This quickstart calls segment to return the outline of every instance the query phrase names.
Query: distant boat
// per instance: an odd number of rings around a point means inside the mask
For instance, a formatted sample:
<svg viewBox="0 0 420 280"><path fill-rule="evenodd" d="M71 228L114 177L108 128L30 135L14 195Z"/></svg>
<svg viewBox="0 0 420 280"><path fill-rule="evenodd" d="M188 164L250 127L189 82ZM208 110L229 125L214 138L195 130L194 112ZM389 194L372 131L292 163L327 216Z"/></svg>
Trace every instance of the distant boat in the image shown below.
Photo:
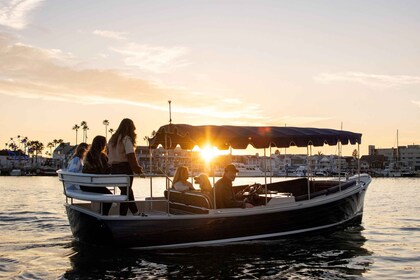
<svg viewBox="0 0 420 280"><path fill-rule="evenodd" d="M328 172L324 170L319 170L315 171L314 175L320 177L324 177L328 176Z"/></svg>
<svg viewBox="0 0 420 280"><path fill-rule="evenodd" d="M281 177L305 177L306 175L306 167L304 166L298 166L297 168L293 168L289 167L282 170L277 171L275 174L276 176Z"/></svg>
<svg viewBox="0 0 420 280"><path fill-rule="evenodd" d="M376 174L382 177L413 177L417 176L417 173L414 171L410 169L402 167L394 167L394 165L389 166L391 167L385 169L378 172Z"/></svg>
<svg viewBox="0 0 420 280"><path fill-rule="evenodd" d="M235 162L233 162L233 163L237 169L238 170L237 177L257 177L272 176L273 172L269 171L265 172L262 170L256 165L247 164ZM208 173L210 176L221 177L222 177L224 173L224 169L222 168L217 168Z"/></svg>
<svg viewBox="0 0 420 280"><path fill-rule="evenodd" d="M11 175L9 176L21 176L22 174L22 173L21 169L12 169L9 174Z"/></svg>
<svg viewBox="0 0 420 280"><path fill-rule="evenodd" d="M56 168L48 166L46 166L41 168L40 168L36 170L36 175L41 176L57 176L56 169Z"/></svg>
<svg viewBox="0 0 420 280"><path fill-rule="evenodd" d="M397 137L396 139L397 143L396 152L396 156L394 160L394 162L391 162L388 167L383 170L379 172L380 175L386 177L414 177L417 175L415 171L411 170L408 166L404 166L403 162L400 161L399 144L398 139L398 129L397 131Z"/></svg>
<svg viewBox="0 0 420 280"><path fill-rule="evenodd" d="M237 169L238 171L237 177L263 177L265 176L265 172L261 170L258 166L254 165L247 164L241 163L233 163ZM270 172L267 172L267 176L269 176Z"/></svg>

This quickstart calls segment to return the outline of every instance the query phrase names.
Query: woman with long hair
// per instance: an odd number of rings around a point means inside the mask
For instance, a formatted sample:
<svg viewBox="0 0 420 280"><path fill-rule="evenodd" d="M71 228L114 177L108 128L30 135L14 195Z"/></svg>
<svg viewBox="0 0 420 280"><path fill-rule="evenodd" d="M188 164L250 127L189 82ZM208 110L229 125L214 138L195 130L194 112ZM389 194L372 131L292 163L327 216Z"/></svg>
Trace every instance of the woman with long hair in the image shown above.
<svg viewBox="0 0 420 280"><path fill-rule="evenodd" d="M194 190L192 183L188 182L189 175L189 171L187 167L185 166L179 166L177 168L173 178L172 187L176 190L181 191Z"/></svg>
<svg viewBox="0 0 420 280"><path fill-rule="evenodd" d="M87 149L88 149L89 145L87 143L81 142L77 147L68 164L67 171L71 172L80 173L82 172L83 166L83 161L85 157Z"/></svg>
<svg viewBox="0 0 420 280"><path fill-rule="evenodd" d="M137 136L135 132L136 127L131 119L125 118L121 122L118 128L109 140L108 147L108 155L111 166L111 174L122 174L133 175L134 173L139 174L143 173L142 167L138 163L135 153L136 140ZM135 215L140 215L136 204L134 201L134 194L132 190L133 177L130 175L130 187L128 193L129 203L120 203L120 215L127 215L128 209ZM120 188L123 195L127 195L127 188Z"/></svg>
<svg viewBox="0 0 420 280"><path fill-rule="evenodd" d="M106 138L103 136L96 136L93 140L84 160L83 173L100 174L110 174L110 166L108 162L106 147L107 143L106 142Z"/></svg>
<svg viewBox="0 0 420 280"><path fill-rule="evenodd" d="M106 153L106 138L103 136L96 136L93 140L91 145L86 155L84 162L83 169L83 173L96 174L110 174L110 167L108 163L108 159ZM84 191L98 193L109 194L113 194L110 190L105 187L101 187L79 186ZM112 205L111 203L102 203L102 213L107 216L109 212Z"/></svg>

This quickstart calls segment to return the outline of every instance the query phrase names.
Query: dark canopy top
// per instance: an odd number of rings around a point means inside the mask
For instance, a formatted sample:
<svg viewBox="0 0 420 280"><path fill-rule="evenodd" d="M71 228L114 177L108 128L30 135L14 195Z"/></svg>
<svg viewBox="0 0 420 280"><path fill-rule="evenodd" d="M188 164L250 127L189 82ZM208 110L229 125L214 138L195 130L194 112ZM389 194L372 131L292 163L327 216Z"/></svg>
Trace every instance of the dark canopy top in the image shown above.
<svg viewBox="0 0 420 280"><path fill-rule="evenodd" d="M179 145L183 149L192 149L195 145L202 147L208 144L216 147L221 150L228 149L230 146L235 149L245 149L249 144L256 148L264 148L273 147L284 148L292 146L305 147L309 145L318 146L323 146L324 144L335 145L340 141L342 145L361 143L361 134L352 132L329 129L289 127L275 127L269 126L265 127L249 126L219 126L211 125L195 126L184 124L169 124L160 127L153 137L149 139L149 146L156 149L159 144L168 149L172 149Z"/></svg>

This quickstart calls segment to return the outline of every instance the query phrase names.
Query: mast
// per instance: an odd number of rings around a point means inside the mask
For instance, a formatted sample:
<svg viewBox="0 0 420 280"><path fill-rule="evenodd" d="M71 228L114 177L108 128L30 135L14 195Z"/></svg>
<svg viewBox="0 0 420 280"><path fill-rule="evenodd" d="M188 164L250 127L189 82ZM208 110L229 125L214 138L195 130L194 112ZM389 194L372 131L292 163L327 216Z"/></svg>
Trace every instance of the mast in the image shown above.
<svg viewBox="0 0 420 280"><path fill-rule="evenodd" d="M171 100L168 100L169 106L169 122L171 125L172 120L171 115Z"/></svg>
<svg viewBox="0 0 420 280"><path fill-rule="evenodd" d="M397 128L397 132L396 147L397 145L396 150L396 159L395 168L398 169L399 169L399 164L400 166L399 159L399 147L398 130Z"/></svg>

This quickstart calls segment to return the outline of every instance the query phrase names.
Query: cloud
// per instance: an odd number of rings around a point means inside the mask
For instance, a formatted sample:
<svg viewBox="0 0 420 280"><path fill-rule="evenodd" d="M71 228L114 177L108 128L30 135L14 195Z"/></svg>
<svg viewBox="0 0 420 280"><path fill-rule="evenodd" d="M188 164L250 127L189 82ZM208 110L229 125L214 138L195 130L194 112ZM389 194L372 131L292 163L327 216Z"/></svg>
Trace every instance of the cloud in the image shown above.
<svg viewBox="0 0 420 280"><path fill-rule="evenodd" d="M416 105L420 108L420 101L418 101L412 100L411 102Z"/></svg>
<svg viewBox="0 0 420 280"><path fill-rule="evenodd" d="M0 94L23 98L40 99L85 104L119 104L147 108L167 112L167 100L173 100L177 105L173 111L183 113L194 121L198 116L207 117L214 123L218 121L226 123L227 118L231 124L237 120L245 122L262 124L267 120L259 106L253 103L247 104L238 99L226 99L224 94L218 95L214 92L204 92L188 90L187 88L173 87L167 85L157 84L148 80L135 77L127 77L125 74L110 70L88 69L74 69L70 63L62 63L62 61L72 56L57 50L42 49L14 42L14 38L9 35L0 33Z"/></svg>
<svg viewBox="0 0 420 280"><path fill-rule="evenodd" d="M190 64L187 60L182 58L190 51L186 48L177 46L173 47L160 47L131 43L130 43L122 48L110 48L115 52L125 57L124 61L127 66L135 67L148 72L157 73L164 73Z"/></svg>
<svg viewBox="0 0 420 280"><path fill-rule="evenodd" d="M34 9L41 5L44 0L5 0L0 3L0 25L7 26L16 29L22 29L26 27L28 23L28 14Z"/></svg>
<svg viewBox="0 0 420 280"><path fill-rule="evenodd" d="M93 33L95 35L106 38L111 39L120 40L124 40L126 39L125 35L128 33L124 32L118 32L106 30L94 30Z"/></svg>
<svg viewBox="0 0 420 280"><path fill-rule="evenodd" d="M370 74L359 72L346 72L344 73L321 73L314 77L314 80L321 83L328 83L344 81L351 82L359 83L371 87L380 88L384 88L397 87L416 84L420 84L420 76L396 75L386 75Z"/></svg>

